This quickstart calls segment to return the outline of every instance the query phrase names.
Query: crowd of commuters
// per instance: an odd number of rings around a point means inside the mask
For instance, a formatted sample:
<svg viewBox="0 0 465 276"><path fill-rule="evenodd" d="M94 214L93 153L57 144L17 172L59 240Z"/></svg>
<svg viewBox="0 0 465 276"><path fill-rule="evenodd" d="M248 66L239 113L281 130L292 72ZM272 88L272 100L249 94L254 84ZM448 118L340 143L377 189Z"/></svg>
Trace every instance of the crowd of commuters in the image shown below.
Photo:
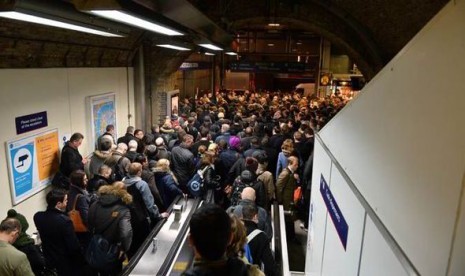
<svg viewBox="0 0 465 276"><path fill-rule="evenodd" d="M0 251L8 252L11 258L0 257L0 272L11 267L25 272L20 275L32 275L31 268L55 271L59 275L119 275L123 261L131 259L157 222L170 215L165 212L177 196L192 197L191 180L195 174L202 174L201 197L208 190L213 190L216 203L197 210L190 223L190 239L195 251L196 262L184 275L276 275L277 270L270 247L272 232L269 212L273 201L283 204L286 211L297 210L294 204L306 206L302 210L308 209L313 153L313 135L344 106L346 101L336 96L320 99L303 97L298 93L258 93L217 92L215 101L208 95L194 99L185 99L174 114L148 132L129 126L125 135L116 139L113 125L107 126L106 133L98 139L97 148L90 159L83 158L78 149L84 138L80 133L73 134L62 150L60 168L53 181L53 189L46 195L47 209L34 214L34 222L41 237L41 248L44 257L38 265L32 254L24 251L27 259L7 244L14 244L17 233L25 232L24 226L18 225L15 218L7 218L0 226ZM104 267L93 267L85 257L96 234L101 236L118 250L117 258ZM295 216L287 216L286 228L289 241L295 240L294 224ZM78 212L83 225L78 229L70 214L74 211ZM304 192L301 200L294 201L294 191L299 185ZM303 212L302 217L306 225L308 215ZM1 275L18 275L13 273Z"/></svg>

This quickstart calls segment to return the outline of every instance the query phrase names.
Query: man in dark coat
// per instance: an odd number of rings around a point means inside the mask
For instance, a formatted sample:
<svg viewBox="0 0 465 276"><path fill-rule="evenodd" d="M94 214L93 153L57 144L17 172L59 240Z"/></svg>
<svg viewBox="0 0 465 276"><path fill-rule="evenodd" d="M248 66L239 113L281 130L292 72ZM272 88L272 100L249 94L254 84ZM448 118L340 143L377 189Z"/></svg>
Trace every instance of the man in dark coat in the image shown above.
<svg viewBox="0 0 465 276"><path fill-rule="evenodd" d="M78 150L78 148L82 143L84 136L80 133L74 133L71 137L69 141L65 145L61 153L61 157L60 170L64 176L69 177L72 171L79 170L84 170L84 166L88 159L83 159L81 155Z"/></svg>
<svg viewBox="0 0 465 276"><path fill-rule="evenodd" d="M64 212L66 208L68 199L65 190L59 189L53 189L46 195L47 207L46 211L37 212L34 216L34 221L41 238L43 251L49 266L57 269L58 275L68 276L69 275L85 275L84 266L84 260L78 239L74 231L73 225L70 219Z"/></svg>
<svg viewBox="0 0 465 276"><path fill-rule="evenodd" d="M184 193L187 193L187 184L190 179L193 175L195 170L194 157L193 153L189 150L193 143L193 137L187 133L183 138L183 142L180 145L173 148L171 158L171 168L178 181L179 184Z"/></svg>
<svg viewBox="0 0 465 276"><path fill-rule="evenodd" d="M117 143L117 144L121 143L125 143L127 146L129 143L129 141L134 140L135 140L135 138L134 134L135 128L132 126L128 126L127 129L126 134L122 137L118 138Z"/></svg>

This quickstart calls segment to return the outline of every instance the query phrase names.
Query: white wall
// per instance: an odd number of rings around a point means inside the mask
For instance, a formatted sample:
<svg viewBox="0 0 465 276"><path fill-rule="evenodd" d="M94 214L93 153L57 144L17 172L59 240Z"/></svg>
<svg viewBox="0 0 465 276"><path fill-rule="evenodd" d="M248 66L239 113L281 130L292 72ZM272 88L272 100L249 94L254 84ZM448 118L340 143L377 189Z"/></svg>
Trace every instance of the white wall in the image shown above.
<svg viewBox="0 0 465 276"><path fill-rule="evenodd" d="M2 100L0 111L0 124L2 128L0 135L0 218L6 217L6 211L12 207L5 146L5 142L10 140L28 136L44 130L57 128L60 135L81 132L85 137L83 145L78 149L84 157L93 151L93 146L90 140L91 125L88 113L89 108L86 104L86 97L111 92L116 93L117 113L117 127L119 135L123 135L128 124L128 113L134 113L133 86L133 68L70 68L68 69L0 69L0 96ZM48 127L16 136L15 117L39 112L47 110ZM32 218L34 213L45 208L45 190L23 201L15 207L17 211L25 215L30 225L29 233L35 232L35 228Z"/></svg>
<svg viewBox="0 0 465 276"><path fill-rule="evenodd" d="M465 275L463 259L465 255L465 232L463 192L465 168L465 66L465 0L450 1L363 90L361 94L334 118L320 133L322 140L390 233L421 275ZM386 246L380 235L371 232L374 228L366 226L365 238L370 242L363 247L369 252L378 247L384 249L378 253L386 255L385 269L389 271L392 260L385 252ZM369 275L369 271L381 271L383 262L371 262L369 256L363 256L360 274ZM349 227L357 221L349 220ZM315 239L324 239L315 233ZM353 210L342 210L343 214ZM317 169L314 174L321 175Z"/></svg>

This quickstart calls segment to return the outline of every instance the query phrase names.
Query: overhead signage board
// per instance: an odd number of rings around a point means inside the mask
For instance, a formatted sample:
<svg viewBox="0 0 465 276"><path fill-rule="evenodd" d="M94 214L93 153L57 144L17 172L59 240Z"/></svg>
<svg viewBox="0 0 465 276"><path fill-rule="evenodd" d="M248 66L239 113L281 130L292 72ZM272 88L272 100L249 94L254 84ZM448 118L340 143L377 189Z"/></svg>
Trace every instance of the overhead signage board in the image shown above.
<svg viewBox="0 0 465 276"><path fill-rule="evenodd" d="M320 191L328 211L336 229L337 233L344 248L346 251L347 240L349 227L332 193L323 176L321 174L320 183Z"/></svg>
<svg viewBox="0 0 465 276"><path fill-rule="evenodd" d="M305 63L291 62L240 62L236 63L229 63L229 69L234 72L255 72L288 73L303 73L307 71L311 70L311 68L307 68Z"/></svg>
<svg viewBox="0 0 465 276"><path fill-rule="evenodd" d="M211 69L212 65L210 62L183 62L179 68L181 70L198 70L207 69Z"/></svg>
<svg viewBox="0 0 465 276"><path fill-rule="evenodd" d="M50 184L54 175L58 169L59 163L59 138L57 129L54 129L36 134L32 136L6 142L6 146L11 192L13 206L18 204L29 197L40 191Z"/></svg>
<svg viewBox="0 0 465 276"><path fill-rule="evenodd" d="M18 117L15 118L16 129L16 133L19 135L24 133L48 126L47 112L43 110L43 112L36 113Z"/></svg>

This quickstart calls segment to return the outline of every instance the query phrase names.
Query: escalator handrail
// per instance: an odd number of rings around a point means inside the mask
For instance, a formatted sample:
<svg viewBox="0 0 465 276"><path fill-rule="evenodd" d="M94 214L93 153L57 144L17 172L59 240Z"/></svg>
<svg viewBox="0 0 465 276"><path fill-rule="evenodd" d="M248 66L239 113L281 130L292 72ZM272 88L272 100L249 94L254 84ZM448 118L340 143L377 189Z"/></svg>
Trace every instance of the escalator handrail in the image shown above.
<svg viewBox="0 0 465 276"><path fill-rule="evenodd" d="M185 236L186 235L189 228L189 223L192 216L199 206L201 201L199 198L196 198L190 211L175 240L172 245L170 250L165 259L162 265L157 273L157 275L168 275L171 265L175 258L177 253L181 246Z"/></svg>
<svg viewBox="0 0 465 276"><path fill-rule="evenodd" d="M152 243L153 239L159 232L163 226L167 219L168 218L164 218L157 222L157 223L149 234L146 239L139 248L138 250L131 259L128 264L123 270L120 275L123 276L128 276L136 266L142 257L145 253L147 249ZM183 196L177 196L173 202L169 207L166 212L170 214L172 212L174 205L178 203L179 201L183 199Z"/></svg>
<svg viewBox="0 0 465 276"><path fill-rule="evenodd" d="M282 250L281 231L280 224L279 207L277 202L274 202L272 206L274 218L273 216L273 230L274 249L274 253L275 261L278 267L278 271L280 272L280 275L282 275Z"/></svg>

